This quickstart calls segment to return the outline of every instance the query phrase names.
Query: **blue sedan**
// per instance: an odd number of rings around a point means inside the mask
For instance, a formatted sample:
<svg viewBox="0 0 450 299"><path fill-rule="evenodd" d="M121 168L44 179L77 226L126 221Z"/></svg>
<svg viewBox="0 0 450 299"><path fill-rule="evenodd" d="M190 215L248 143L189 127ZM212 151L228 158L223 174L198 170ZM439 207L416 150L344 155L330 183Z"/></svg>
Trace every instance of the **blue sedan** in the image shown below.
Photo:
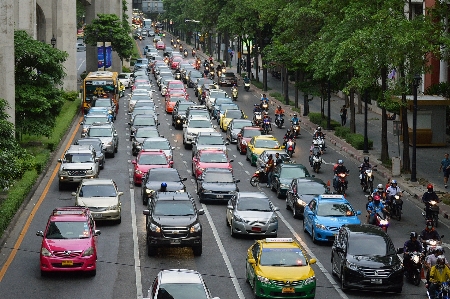
<svg viewBox="0 0 450 299"><path fill-rule="evenodd" d="M355 211L343 195L328 194L324 194L314 198L305 208L304 212L303 229L312 236L313 242L320 241L334 241L335 238L341 226L345 224L361 224L361 221L356 217L362 213L359 211Z"/></svg>

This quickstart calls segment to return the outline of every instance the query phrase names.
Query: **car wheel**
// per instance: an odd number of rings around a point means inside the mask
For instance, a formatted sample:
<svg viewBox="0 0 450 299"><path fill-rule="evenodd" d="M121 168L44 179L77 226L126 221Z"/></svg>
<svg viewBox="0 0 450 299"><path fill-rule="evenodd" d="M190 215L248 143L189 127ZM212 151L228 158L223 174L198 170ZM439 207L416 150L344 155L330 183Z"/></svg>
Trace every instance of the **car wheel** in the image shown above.
<svg viewBox="0 0 450 299"><path fill-rule="evenodd" d="M273 191L277 191L277 190L274 186L272 181L271 186L271 190Z"/></svg>
<svg viewBox="0 0 450 299"><path fill-rule="evenodd" d="M341 289L342 291L346 291L347 289L345 278L345 274L344 273L343 268L341 268Z"/></svg>
<svg viewBox="0 0 450 299"><path fill-rule="evenodd" d="M119 219L114 222L117 224L121 224L121 216Z"/></svg>
<svg viewBox="0 0 450 299"><path fill-rule="evenodd" d="M49 275L49 273L45 271L41 271L43 270L39 271L41 272L41 277L48 277Z"/></svg>
<svg viewBox="0 0 450 299"><path fill-rule="evenodd" d="M148 203L148 199L143 198L143 205L147 205Z"/></svg>
<svg viewBox="0 0 450 299"><path fill-rule="evenodd" d="M333 276L337 276L337 274L335 270L334 259L332 254L331 259L332 274Z"/></svg>
<svg viewBox="0 0 450 299"><path fill-rule="evenodd" d="M316 244L317 242L315 235L315 232L313 227L311 227L311 235L313 243Z"/></svg>
<svg viewBox="0 0 450 299"><path fill-rule="evenodd" d="M306 232L307 232L307 230L305 225L305 221L304 218L302 222L303 224L303 231Z"/></svg>
<svg viewBox="0 0 450 299"><path fill-rule="evenodd" d="M299 217L297 216L299 216L295 207L296 206L292 207L293 217L295 219Z"/></svg>
<svg viewBox="0 0 450 299"><path fill-rule="evenodd" d="M230 233L231 237L236 237L236 235L233 230L233 224L231 221L230 226Z"/></svg>
<svg viewBox="0 0 450 299"><path fill-rule="evenodd" d="M118 144L117 144L114 149L114 153L117 153L118 151Z"/></svg>
<svg viewBox="0 0 450 299"><path fill-rule="evenodd" d="M63 183L61 182L60 181L58 185L59 191L60 191L64 190L64 186L65 187Z"/></svg>
<svg viewBox="0 0 450 299"><path fill-rule="evenodd" d="M189 149L189 145L187 143L183 142L184 146L185 149Z"/></svg>
<svg viewBox="0 0 450 299"><path fill-rule="evenodd" d="M248 152L247 150L246 156L246 160L249 161L250 161L249 157L248 156Z"/></svg>
<svg viewBox="0 0 450 299"><path fill-rule="evenodd" d="M286 208L287 210L291 210L291 207L289 206L288 197L286 197Z"/></svg>
<svg viewBox="0 0 450 299"><path fill-rule="evenodd" d="M226 216L225 220L226 218L226 224L228 228L230 226L230 222L229 224L228 220Z"/></svg>
<svg viewBox="0 0 450 299"><path fill-rule="evenodd" d="M248 264L246 264L245 278L245 282L248 283L249 283L248 274Z"/></svg>
<svg viewBox="0 0 450 299"><path fill-rule="evenodd" d="M282 193L281 192L280 188L279 186L276 190L277 198L282 199L283 197Z"/></svg>
<svg viewBox="0 0 450 299"><path fill-rule="evenodd" d="M88 276L93 277L97 276L96 275L96 269L88 272Z"/></svg>
<svg viewBox="0 0 450 299"><path fill-rule="evenodd" d="M202 254L202 246L196 246L192 247L192 248L194 256L201 256Z"/></svg>
<svg viewBox="0 0 450 299"><path fill-rule="evenodd" d="M255 299L259 299L260 298L257 293L257 291L256 278L253 283L253 291L254 297Z"/></svg>
<svg viewBox="0 0 450 299"><path fill-rule="evenodd" d="M113 151L110 155L113 159L115 156L115 150L113 150Z"/></svg>

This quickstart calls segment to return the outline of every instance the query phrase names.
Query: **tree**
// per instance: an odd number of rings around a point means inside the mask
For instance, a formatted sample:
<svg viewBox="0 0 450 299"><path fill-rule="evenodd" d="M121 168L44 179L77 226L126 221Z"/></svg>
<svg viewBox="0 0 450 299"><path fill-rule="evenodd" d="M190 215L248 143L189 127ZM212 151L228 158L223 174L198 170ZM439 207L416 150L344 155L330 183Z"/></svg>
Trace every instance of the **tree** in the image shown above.
<svg viewBox="0 0 450 299"><path fill-rule="evenodd" d="M15 66L16 106L15 116L16 124L16 129L19 134L28 134L49 136L54 126L56 118L63 104L62 92L57 87L62 84L62 80L65 76L64 68L62 64L68 57L67 53L42 42L35 40L24 31L19 30L14 33Z"/></svg>
<svg viewBox="0 0 450 299"><path fill-rule="evenodd" d="M92 20L92 24L87 24L84 31L86 43L92 46L96 46L97 42L105 40L111 42L112 50L117 53L121 60L127 60L133 55L133 45L134 41L130 35L131 31L130 27L124 26L121 20L114 14L98 14L96 19Z"/></svg>

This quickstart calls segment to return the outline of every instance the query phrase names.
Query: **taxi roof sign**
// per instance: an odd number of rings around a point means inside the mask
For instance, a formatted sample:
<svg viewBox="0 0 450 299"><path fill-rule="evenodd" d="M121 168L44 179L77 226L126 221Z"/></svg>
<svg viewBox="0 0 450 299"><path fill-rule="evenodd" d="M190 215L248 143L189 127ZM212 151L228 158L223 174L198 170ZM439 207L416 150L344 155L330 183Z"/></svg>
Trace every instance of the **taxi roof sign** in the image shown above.
<svg viewBox="0 0 450 299"><path fill-rule="evenodd" d="M320 196L323 198L342 198L343 196L344 195L334 194L324 194Z"/></svg>
<svg viewBox="0 0 450 299"><path fill-rule="evenodd" d="M293 239L291 238L266 238L265 241L269 243L278 243L289 242L293 242Z"/></svg>

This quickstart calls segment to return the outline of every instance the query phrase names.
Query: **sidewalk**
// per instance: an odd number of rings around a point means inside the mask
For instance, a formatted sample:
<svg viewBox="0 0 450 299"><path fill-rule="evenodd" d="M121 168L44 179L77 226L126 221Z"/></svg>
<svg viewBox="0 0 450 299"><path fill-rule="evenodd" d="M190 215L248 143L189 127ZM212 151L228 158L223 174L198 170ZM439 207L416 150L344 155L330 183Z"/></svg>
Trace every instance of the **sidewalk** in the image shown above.
<svg viewBox="0 0 450 299"><path fill-rule="evenodd" d="M416 150L416 171L417 183L410 182L411 174L402 174L398 177L394 177L398 182L399 186L412 197L421 201L422 194L427 191L426 186L429 182L433 184L436 192L441 195L444 194L448 195L448 191L444 188L443 177L443 173L439 171L440 163L448 149L445 147L418 147ZM368 138L373 141L373 148L369 150L369 154L363 154L362 150L357 150L340 138L334 135L334 131L326 131L327 140L339 149L347 153L354 159L361 162L365 156L369 156L372 165L378 165L378 169L377 176L381 176L381 180L384 184L388 178L392 178L392 170L383 166L380 160L381 152L381 129L382 125L381 114L381 108L368 106ZM393 135L393 121L388 119L388 149L389 157L401 157L403 149L402 141L398 141L398 137ZM274 102L282 106L288 114L293 112L291 108L269 96L274 92L282 93L282 81L274 77L268 72L268 91L264 92ZM345 103L344 99L332 94L330 103L331 107L331 119L338 121L340 124L340 109ZM364 105L362 114L355 114L356 132L362 135L364 134ZM308 117L303 117L301 112L299 116L302 122L302 128L312 133L317 125L310 122ZM316 97L309 104L309 112L320 112L320 99ZM445 205L441 204L440 209L442 215L447 219L450 214L450 207ZM290 99L293 102L295 98L295 88L291 81L288 94ZM236 64L237 59L235 54L230 70L237 74ZM303 113L303 93L299 91L299 106ZM197 53L202 61L208 58L200 49ZM257 93L263 93L258 87L252 85L252 89ZM349 127L350 121L350 111L348 111L348 116L346 127ZM261 82L263 77L262 68L259 74ZM325 115L328 115L327 102L325 108ZM255 68L251 71L255 74ZM357 112L357 106L355 103L355 109ZM410 157L412 150L410 146Z"/></svg>

